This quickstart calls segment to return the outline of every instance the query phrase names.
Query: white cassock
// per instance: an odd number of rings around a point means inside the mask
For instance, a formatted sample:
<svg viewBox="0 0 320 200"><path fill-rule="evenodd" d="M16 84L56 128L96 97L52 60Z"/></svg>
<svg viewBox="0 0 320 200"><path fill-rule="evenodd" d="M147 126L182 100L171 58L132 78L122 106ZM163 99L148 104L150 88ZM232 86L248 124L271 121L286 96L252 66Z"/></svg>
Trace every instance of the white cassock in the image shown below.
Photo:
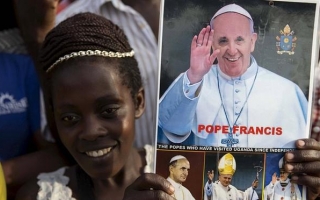
<svg viewBox="0 0 320 200"><path fill-rule="evenodd" d="M195 199L192 195L191 193L187 188L171 179L172 178L168 177L167 180L173 185L175 189L174 196L177 200L195 200Z"/></svg>
<svg viewBox="0 0 320 200"><path fill-rule="evenodd" d="M227 138L226 130L218 130L219 127L235 127L233 137L240 142L232 147L288 148L294 148L294 141L298 138L306 137L307 106L308 102L305 96L297 84L257 65L255 59L251 55L251 65L241 77L232 78L223 73L217 65L213 65L210 71L206 74L201 82L190 85L186 73L182 73L170 86L160 99L159 108L159 126L169 140L175 143L180 143L187 139L192 130L195 143L195 145L224 146L228 146L221 141ZM222 100L225 108L225 112L222 105ZM198 129L202 127L206 127L206 129Z"/></svg>
<svg viewBox="0 0 320 200"><path fill-rule="evenodd" d="M264 195L264 199L267 200L279 200L277 199L286 200L301 200L301 193L297 185L298 184L292 184L288 178L286 181L287 185L285 187L281 186L280 181L278 181L273 185L271 181L270 184L265 187Z"/></svg>
<svg viewBox="0 0 320 200"><path fill-rule="evenodd" d="M259 198L257 192L252 188L254 187L250 187L245 190L245 195L246 195L248 200L259 200Z"/></svg>
<svg viewBox="0 0 320 200"><path fill-rule="evenodd" d="M216 181L216 182L209 184L208 181L205 185L204 190L204 200L247 200L247 199L246 195L235 187L231 185L230 185L226 187L222 185L219 181ZM208 199L208 196L210 196L212 197Z"/></svg>

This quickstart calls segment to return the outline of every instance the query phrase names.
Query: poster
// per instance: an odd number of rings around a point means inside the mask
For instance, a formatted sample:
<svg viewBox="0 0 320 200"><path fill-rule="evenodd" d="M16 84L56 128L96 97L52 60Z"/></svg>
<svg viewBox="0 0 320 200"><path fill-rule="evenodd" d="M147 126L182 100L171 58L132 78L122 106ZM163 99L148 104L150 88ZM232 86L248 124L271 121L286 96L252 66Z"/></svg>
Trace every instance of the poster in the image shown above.
<svg viewBox="0 0 320 200"><path fill-rule="evenodd" d="M280 193L267 191L270 183L290 181L290 174L284 174L280 168L282 161L283 153L294 150L294 143L296 139L309 137L313 90L313 77L314 69L318 62L319 44L319 1L310 1L222 0L217 1L199 0L164 0L162 6L161 26L159 43L160 47L160 65L159 92L156 151L156 173L168 178L170 159L177 155L185 156L191 165L187 176L182 185L187 188L195 199L208 199L208 194L205 189L208 181L208 172L212 172L213 177L212 184L218 184L221 171L220 164L227 160L236 165L231 177L232 179L227 188L232 189L232 185L240 193L237 197L229 195L228 199L246 199L251 198L253 192L248 190L256 180L255 192L259 199L273 199L277 195L283 199L306 199L305 188L292 185L289 197L285 192ZM215 13L223 6L235 3L246 10L252 18L253 24L253 32L257 34L250 60L250 67L244 72L251 73L248 79L244 73L238 76L228 76L218 59L214 59L211 76L206 73L199 83L187 85L185 72L190 68L192 43L195 49L202 46L191 42L196 34L200 39L199 32L208 25L212 26L210 21ZM243 57L242 50L233 46L220 51L231 56L231 48L239 60ZM233 36L228 33L221 40L231 41ZM243 40L240 33L230 44L238 39ZM287 190L285 185L279 189ZM269 78L261 74L270 74ZM227 81L223 82L226 73ZM182 196L186 199L185 195L182 191ZM228 88L231 92L226 92Z"/></svg>

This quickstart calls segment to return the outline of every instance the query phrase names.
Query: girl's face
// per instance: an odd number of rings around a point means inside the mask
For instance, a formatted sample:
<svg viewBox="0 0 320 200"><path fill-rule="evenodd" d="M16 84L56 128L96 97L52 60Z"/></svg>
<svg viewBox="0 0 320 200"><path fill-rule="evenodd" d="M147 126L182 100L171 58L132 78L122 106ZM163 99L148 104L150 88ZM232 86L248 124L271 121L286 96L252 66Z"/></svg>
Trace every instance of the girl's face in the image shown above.
<svg viewBox="0 0 320 200"><path fill-rule="evenodd" d="M57 129L62 142L77 162L91 177L100 179L112 177L122 169L126 162L130 152L134 138L135 123L135 119L141 116L144 110L144 96L142 88L136 97L137 105L135 105L129 90L127 86L123 85L121 79L113 67L106 66L109 65L115 65L102 62L85 61L84 59L76 64L73 62L66 62L60 65L57 70L53 72L52 85L53 106Z"/></svg>

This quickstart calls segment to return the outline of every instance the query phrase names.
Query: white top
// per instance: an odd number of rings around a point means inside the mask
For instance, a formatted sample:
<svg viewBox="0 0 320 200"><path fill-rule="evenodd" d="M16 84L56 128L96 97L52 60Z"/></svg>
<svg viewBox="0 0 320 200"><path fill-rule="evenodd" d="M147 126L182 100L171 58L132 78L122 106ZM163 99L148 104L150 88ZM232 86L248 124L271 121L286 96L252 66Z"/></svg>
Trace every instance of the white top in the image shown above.
<svg viewBox="0 0 320 200"><path fill-rule="evenodd" d="M134 50L136 59L137 59L145 90L145 112L136 122L136 135L135 146L139 148L143 147L146 144L155 144L155 135L156 129L155 125L157 96L158 64L158 47L156 38L147 22L140 14L130 7L125 5L119 0L96 0L92 1L84 0L77 0L71 4L59 13L58 14L56 20L56 24L69 17L82 12L91 12L105 17L119 26L123 30L127 37L131 46Z"/></svg>
<svg viewBox="0 0 320 200"><path fill-rule="evenodd" d="M169 177L166 179L173 185L175 189L174 196L177 200L195 200L195 198L194 198L189 190L181 184L176 182L172 179Z"/></svg>
<svg viewBox="0 0 320 200"><path fill-rule="evenodd" d="M247 200L247 197L244 192L243 192L239 190L235 187L231 185L229 185L226 187L221 184L220 181L216 181L209 184L207 181L204 188L204 200L231 200L229 199L236 200ZM210 198L207 197L210 196Z"/></svg>
<svg viewBox="0 0 320 200"><path fill-rule="evenodd" d="M36 183L38 183L39 187L40 188L38 193L37 200L76 200L76 199L72 197L72 192L70 188L66 185L69 183L69 177L65 176L64 174L67 167L63 167L51 173L43 173L39 174L37 178L40 180ZM144 169L144 172L147 173L151 172L154 160L153 161L154 148L150 145L145 145L146 155L146 162L147 164Z"/></svg>
<svg viewBox="0 0 320 200"><path fill-rule="evenodd" d="M21 37L20 30L17 28L13 28L11 29L0 31L0 52L8 53L23 54L27 54L27 51L24 42L23 38Z"/></svg>
<svg viewBox="0 0 320 200"><path fill-rule="evenodd" d="M265 187L264 194L264 198L267 199L267 198L271 200L283 199L284 200L300 200L302 199L300 189L299 191L298 185L290 182L290 179L285 180L287 181L282 181L287 183L287 185L283 187L281 186L281 182L279 181L275 182L273 185L271 181L270 184Z"/></svg>
<svg viewBox="0 0 320 200"><path fill-rule="evenodd" d="M257 193L253 188L252 186L248 188L247 189L245 192L246 195L248 200L259 200L259 197Z"/></svg>

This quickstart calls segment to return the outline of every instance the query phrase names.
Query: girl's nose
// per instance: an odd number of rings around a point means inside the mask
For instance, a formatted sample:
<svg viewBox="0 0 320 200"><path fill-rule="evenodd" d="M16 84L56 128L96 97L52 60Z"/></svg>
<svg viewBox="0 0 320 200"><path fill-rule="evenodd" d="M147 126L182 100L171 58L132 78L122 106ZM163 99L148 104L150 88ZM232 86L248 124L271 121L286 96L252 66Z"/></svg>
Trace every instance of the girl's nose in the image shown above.
<svg viewBox="0 0 320 200"><path fill-rule="evenodd" d="M81 135L80 134L81 139L92 141L96 140L99 137L101 137L106 135L108 131L107 130L102 124L102 123L99 119L99 118L93 115L86 117L83 121L83 127Z"/></svg>

